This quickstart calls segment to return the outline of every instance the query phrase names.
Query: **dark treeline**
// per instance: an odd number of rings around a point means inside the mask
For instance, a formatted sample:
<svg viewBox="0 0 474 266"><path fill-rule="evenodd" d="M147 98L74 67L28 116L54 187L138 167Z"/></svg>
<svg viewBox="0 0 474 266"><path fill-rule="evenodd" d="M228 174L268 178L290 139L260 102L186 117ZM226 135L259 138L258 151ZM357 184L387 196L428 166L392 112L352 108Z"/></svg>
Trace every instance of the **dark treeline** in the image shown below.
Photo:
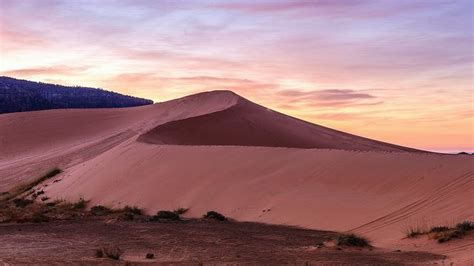
<svg viewBox="0 0 474 266"><path fill-rule="evenodd" d="M154 101L125 95L100 89L81 87L71 87L45 83L22 80L0 76L0 113L5 113L66 108L107 108L130 107L152 104Z"/></svg>

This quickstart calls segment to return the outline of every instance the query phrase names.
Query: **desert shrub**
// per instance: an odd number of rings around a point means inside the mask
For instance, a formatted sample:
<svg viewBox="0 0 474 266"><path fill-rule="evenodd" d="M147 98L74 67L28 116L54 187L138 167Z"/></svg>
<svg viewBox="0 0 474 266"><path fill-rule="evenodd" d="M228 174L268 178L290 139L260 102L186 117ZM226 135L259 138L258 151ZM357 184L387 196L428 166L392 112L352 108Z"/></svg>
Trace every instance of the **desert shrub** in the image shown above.
<svg viewBox="0 0 474 266"><path fill-rule="evenodd" d="M100 205L96 205L90 209L90 213L96 216L102 216L110 214L113 212L110 208Z"/></svg>
<svg viewBox="0 0 474 266"><path fill-rule="evenodd" d="M50 220L48 216L46 216L43 212L39 211L33 214L31 218L31 221L35 223L48 222Z"/></svg>
<svg viewBox="0 0 474 266"><path fill-rule="evenodd" d="M28 199L18 198L17 198L13 200L13 202L17 208L24 208L28 205L33 203L33 201Z"/></svg>
<svg viewBox="0 0 474 266"><path fill-rule="evenodd" d="M418 227L409 227L406 231L406 237L408 238L412 238L416 237L425 233L425 232L422 228Z"/></svg>
<svg viewBox="0 0 474 266"><path fill-rule="evenodd" d="M96 257L101 258L105 257L108 258L115 260L119 260L122 255L123 255L123 251L120 248L116 247L103 247L105 248L100 248L95 251L95 253Z"/></svg>
<svg viewBox="0 0 474 266"><path fill-rule="evenodd" d="M80 198L77 202L73 203L72 204L72 209L77 210L84 210L87 206L88 201L87 201L82 198Z"/></svg>
<svg viewBox="0 0 474 266"><path fill-rule="evenodd" d="M174 210L174 214L175 213L179 215L181 215L185 213L190 209L187 208L178 208Z"/></svg>
<svg viewBox="0 0 474 266"><path fill-rule="evenodd" d="M135 206L125 206L122 210L123 212L132 214L137 215L143 215L144 211L141 209Z"/></svg>
<svg viewBox="0 0 474 266"><path fill-rule="evenodd" d="M474 222L468 221L463 221L465 222L458 223L455 228L457 230L461 232L466 232L474 229Z"/></svg>
<svg viewBox="0 0 474 266"><path fill-rule="evenodd" d="M215 211L209 211L202 217L208 219L213 219L219 221L225 221L228 219L225 216Z"/></svg>
<svg viewBox="0 0 474 266"><path fill-rule="evenodd" d="M123 220L130 221L135 220L136 216L140 216L144 214L144 211L141 209L135 206L131 207L132 206L125 206L125 207L117 211L121 213L121 217Z"/></svg>
<svg viewBox="0 0 474 266"><path fill-rule="evenodd" d="M365 238L354 234L342 234L336 237L336 244L339 246L345 246L362 247L366 247L370 246L370 245L369 241Z"/></svg>
<svg viewBox="0 0 474 266"><path fill-rule="evenodd" d="M459 223L453 228L449 228L445 226L433 227L430 231L432 234L432 238L437 240L439 244L440 243L443 243L455 238L461 238L469 231L474 229L474 223L470 221L465 221L460 223Z"/></svg>
<svg viewBox="0 0 474 266"><path fill-rule="evenodd" d="M126 212L121 214L121 219L125 220L126 221L131 221L135 220L135 215L132 213Z"/></svg>
<svg viewBox="0 0 474 266"><path fill-rule="evenodd" d="M40 195L44 194L45 192L43 190L39 190L41 191L38 191L32 194L32 198L35 199Z"/></svg>
<svg viewBox="0 0 474 266"><path fill-rule="evenodd" d="M429 232L431 233L444 232L449 230L449 227L445 226L434 226L436 227L432 227Z"/></svg>
<svg viewBox="0 0 474 266"><path fill-rule="evenodd" d="M158 211L156 215L152 216L151 219L153 221L157 221L162 219L167 220L176 220L174 221L180 220L180 216L176 213L172 211L171 211L161 210L163 211Z"/></svg>

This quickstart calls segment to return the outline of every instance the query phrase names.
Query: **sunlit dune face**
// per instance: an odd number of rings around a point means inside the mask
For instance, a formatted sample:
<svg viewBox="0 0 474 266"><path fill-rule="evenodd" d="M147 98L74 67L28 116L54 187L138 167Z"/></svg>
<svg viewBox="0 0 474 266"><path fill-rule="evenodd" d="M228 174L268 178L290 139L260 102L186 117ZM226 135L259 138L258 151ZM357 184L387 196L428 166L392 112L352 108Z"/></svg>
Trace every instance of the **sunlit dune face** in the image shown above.
<svg viewBox="0 0 474 266"><path fill-rule="evenodd" d="M0 0L0 74L19 78L72 85L101 87L123 93L163 101L206 90L227 89L275 110L319 124L367 137L412 147L438 151L474 151L474 106L472 66L473 60L472 48L473 38L472 20L473 6L471 1L266 1L255 3L251 1L95 1L24 1Z"/></svg>

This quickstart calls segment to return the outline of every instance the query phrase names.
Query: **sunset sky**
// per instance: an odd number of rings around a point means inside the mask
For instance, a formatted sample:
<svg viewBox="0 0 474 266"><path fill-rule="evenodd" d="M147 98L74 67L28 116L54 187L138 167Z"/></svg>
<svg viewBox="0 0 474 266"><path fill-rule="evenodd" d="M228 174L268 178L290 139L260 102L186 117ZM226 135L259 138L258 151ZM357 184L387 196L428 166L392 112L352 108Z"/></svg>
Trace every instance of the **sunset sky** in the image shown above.
<svg viewBox="0 0 474 266"><path fill-rule="evenodd" d="M99 87L160 102L206 90L228 89L262 105L315 123L367 137L412 147L437 151L474 151L473 34L473 1L423 0L375 1L371 0L253 1L182 1L106 0L100 1L0 0L0 75L59 84Z"/></svg>

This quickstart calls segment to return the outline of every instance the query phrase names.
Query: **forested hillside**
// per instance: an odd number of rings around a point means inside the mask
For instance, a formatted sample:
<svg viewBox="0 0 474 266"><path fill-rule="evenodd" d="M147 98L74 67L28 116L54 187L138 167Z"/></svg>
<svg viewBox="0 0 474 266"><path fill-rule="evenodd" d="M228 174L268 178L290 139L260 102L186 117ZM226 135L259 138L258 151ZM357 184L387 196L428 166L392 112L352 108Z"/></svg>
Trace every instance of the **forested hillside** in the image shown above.
<svg viewBox="0 0 474 266"><path fill-rule="evenodd" d="M72 87L17 79L1 76L0 79L0 113L5 113L66 108L107 108L130 107L152 104L153 101L146 99L129 96L101 89L82 87Z"/></svg>

